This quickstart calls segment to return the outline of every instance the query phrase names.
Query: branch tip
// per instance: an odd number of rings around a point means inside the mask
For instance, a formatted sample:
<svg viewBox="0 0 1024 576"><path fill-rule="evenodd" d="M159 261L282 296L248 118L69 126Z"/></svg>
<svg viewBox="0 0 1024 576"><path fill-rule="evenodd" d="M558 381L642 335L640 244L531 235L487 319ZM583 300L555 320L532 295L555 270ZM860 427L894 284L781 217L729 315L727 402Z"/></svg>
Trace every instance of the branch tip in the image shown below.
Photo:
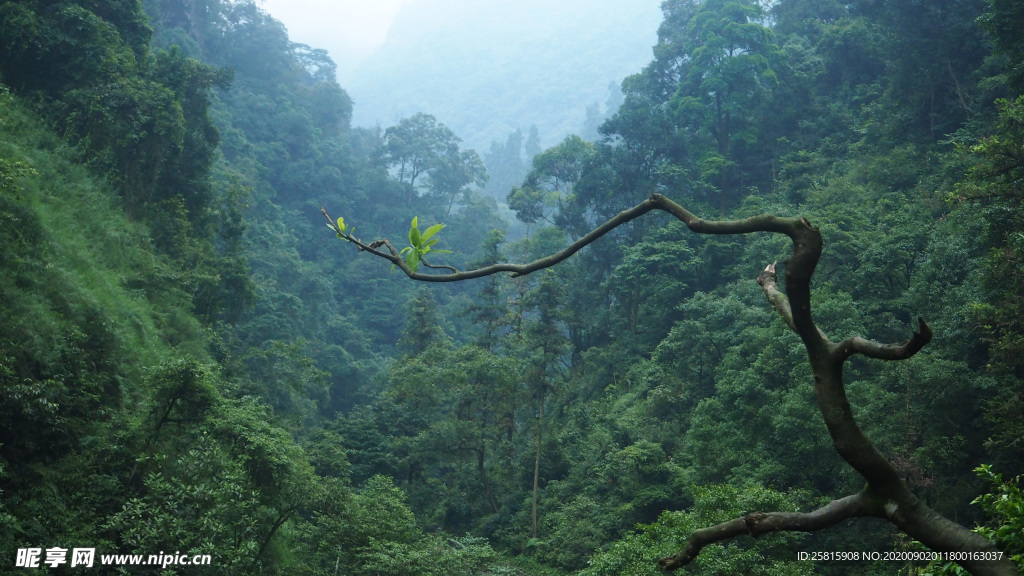
<svg viewBox="0 0 1024 576"><path fill-rule="evenodd" d="M933 337L933 333L931 329L929 324L923 319L925 318L918 316L919 330L914 336L924 340L924 344L929 343Z"/></svg>
<svg viewBox="0 0 1024 576"><path fill-rule="evenodd" d="M919 325L918 329L909 339L897 344L882 344L859 337L853 337L847 338L838 344L835 349L841 362L855 354L860 354L872 358L884 360L903 360L911 358L932 340L933 334L929 324L920 316L918 320Z"/></svg>

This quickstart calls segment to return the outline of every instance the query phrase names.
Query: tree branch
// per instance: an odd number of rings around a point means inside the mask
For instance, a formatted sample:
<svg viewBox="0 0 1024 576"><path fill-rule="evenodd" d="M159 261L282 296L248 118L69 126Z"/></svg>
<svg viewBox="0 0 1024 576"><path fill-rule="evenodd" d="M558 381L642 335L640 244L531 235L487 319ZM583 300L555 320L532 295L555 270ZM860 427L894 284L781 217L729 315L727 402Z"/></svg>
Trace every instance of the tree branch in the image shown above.
<svg viewBox="0 0 1024 576"><path fill-rule="evenodd" d="M919 330L913 334L911 338L899 344L882 344L859 337L849 337L836 345L836 353L842 362L854 354L858 353L873 358L885 360L902 360L910 358L931 341L932 333L930 326L919 316Z"/></svg>
<svg viewBox="0 0 1024 576"><path fill-rule="evenodd" d="M909 489L893 465L876 448L858 427L846 395L842 374L844 361L856 352L877 359L896 360L909 358L931 340L931 330L922 319L917 333L904 343L887 346L856 337L833 344L813 321L810 302L810 282L822 251L822 236L806 219L761 215L734 221L706 221L660 194L652 194L647 200L622 212L557 253L526 264L497 264L474 270L444 274L415 273L387 240L380 240L368 246L338 230L324 209L325 216L339 235L360 249L392 262L415 281L453 282L509 271L515 278L558 264L617 227L656 209L668 212L686 224L691 231L702 234L741 234L767 232L784 234L792 240L793 252L786 262L786 296L778 289L774 263L764 269L757 278L773 307L803 341L814 376L814 388L818 406L838 454L869 482L862 492L833 502L811 513L757 513L693 533L685 550L660 562L669 571L692 561L704 546L743 534L755 536L768 532L790 530L808 531L822 529L849 517L870 515L884 518L934 551L998 552L990 541L928 508ZM1018 572L1006 556L997 561L957 561L974 575L1014 575ZM375 250L383 244L389 253Z"/></svg>
<svg viewBox="0 0 1024 576"><path fill-rule="evenodd" d="M445 269L450 271L453 273L457 273L460 271L453 266L447 265L432 265L427 262L424 257L420 256L420 261L425 267L433 269Z"/></svg>
<svg viewBox="0 0 1024 576"><path fill-rule="evenodd" d="M507 271L514 277L520 277L558 264L614 229L653 210L665 211L679 218L693 231L706 234L742 234L760 231L785 233L792 236L791 232L802 223L806 224L806 220L763 215L735 221L710 221L699 218L660 194L653 194L650 198L631 208L621 212L559 252L526 264L499 263L482 268L445 274L430 274L412 271L387 239L382 239L368 245L338 230L324 208L322 212L330 225L344 239L356 245L360 251L365 251L389 261L413 280L431 282L451 282L467 280ZM390 254L375 250L382 245L388 246Z"/></svg>
<svg viewBox="0 0 1024 576"><path fill-rule="evenodd" d="M690 536L684 549L675 555L661 558L658 563L663 570L674 570L688 564L694 560L705 546L745 535L755 538L768 533L783 531L796 531L811 532L832 526L844 520L855 517L879 515L865 491L836 500L814 511L807 513L779 512L762 513L756 512L710 527L698 530Z"/></svg>
<svg viewBox="0 0 1024 576"><path fill-rule="evenodd" d="M770 303L791 329L796 330L793 320L791 307L788 299L777 287L776 267L777 261L764 269L757 278L758 285L761 285Z"/></svg>

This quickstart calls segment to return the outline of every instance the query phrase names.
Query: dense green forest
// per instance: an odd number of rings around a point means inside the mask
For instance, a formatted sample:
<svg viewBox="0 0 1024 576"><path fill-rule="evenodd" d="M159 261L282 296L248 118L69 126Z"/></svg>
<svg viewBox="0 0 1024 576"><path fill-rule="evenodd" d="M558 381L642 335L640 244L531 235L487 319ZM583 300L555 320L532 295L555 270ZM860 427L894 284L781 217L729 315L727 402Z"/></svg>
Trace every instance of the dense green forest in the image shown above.
<svg viewBox="0 0 1024 576"><path fill-rule="evenodd" d="M9 0L0 2L0 572L24 573L29 548L43 573L70 569L45 563L50 549L95 548L97 573L155 573L153 566L101 566L100 554L211 555L210 566L168 565L164 574L471 575L658 574L657 559L679 552L692 532L751 512L812 511L866 483L835 451L817 402L808 353L755 280L768 263L786 264L791 242L779 235L701 236L666 214L652 213L619 225L561 264L525 276L493 275L463 282L413 283L402 272L437 273L531 260L557 252L657 193L708 219L740 219L764 213L807 218L825 239L809 295L817 324L826 335L903 342L927 319L933 337L914 357L897 362L852 356L843 373L854 416L909 489L933 510L987 538L1021 569L1024 555L1024 249L1024 5L1014 0L777 0L665 0L652 61L622 83L622 105L596 128L541 151L535 134L518 132L478 153L427 109L375 131L351 126L353 105L324 50L291 42L283 26L249 0ZM865 517L817 531L740 537L707 547L684 572L703 574L957 574L963 569L949 562L800 560L800 551L926 551L889 523ZM404 251L401 270L344 240L384 250L383 238ZM494 186L512 211L503 217Z"/></svg>

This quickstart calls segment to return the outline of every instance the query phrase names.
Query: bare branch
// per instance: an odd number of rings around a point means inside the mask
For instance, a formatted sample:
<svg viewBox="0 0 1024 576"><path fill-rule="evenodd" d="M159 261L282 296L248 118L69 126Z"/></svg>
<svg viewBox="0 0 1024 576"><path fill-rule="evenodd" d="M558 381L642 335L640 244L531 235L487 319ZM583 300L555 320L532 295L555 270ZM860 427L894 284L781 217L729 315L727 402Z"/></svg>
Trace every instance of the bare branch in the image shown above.
<svg viewBox="0 0 1024 576"><path fill-rule="evenodd" d="M551 267L561 262L574 254L584 247L603 236L613 229L650 211L656 207L650 201L646 201L630 209L622 212L614 217L561 251L554 254L527 264L517 264L501 263L477 269L446 274L426 274L412 271L402 259L389 259L404 271L411 279L430 282L450 282L459 281L482 277L502 272L509 272L515 277L526 275L538 270Z"/></svg>
<svg viewBox="0 0 1024 576"><path fill-rule="evenodd" d="M682 551L672 556L663 557L659 561L660 567L665 570L674 570L692 562L707 545L746 535L756 538L767 533L785 531L795 531L810 532L829 527L849 518L879 515L880 510L875 510L865 491L836 500L810 513L776 512L763 513L756 512L710 527L698 530L691 535Z"/></svg>
<svg viewBox="0 0 1024 576"><path fill-rule="evenodd" d="M918 317L919 330L913 334L911 338L899 344L882 344L859 337L850 337L837 344L835 351L841 361L846 359L855 354L861 354L873 358L885 360L901 360L910 358L932 340L932 332L930 327L922 318Z"/></svg>
<svg viewBox="0 0 1024 576"><path fill-rule="evenodd" d="M791 306L789 300L778 288L777 283L776 267L777 261L764 269L758 276L756 280L762 287L768 300L773 307L780 315L789 327L795 331L799 332L794 323ZM818 336L821 341L828 341L827 337L823 331L815 326Z"/></svg>
<svg viewBox="0 0 1024 576"><path fill-rule="evenodd" d="M764 269L757 278L758 285L761 285L768 299L771 304L791 329L796 330L795 326L793 322L792 312L788 298L779 290L777 284L776 267L777 261Z"/></svg>
<svg viewBox="0 0 1024 576"><path fill-rule="evenodd" d="M459 270L452 266L448 265L432 265L427 262L424 257L420 256L420 261L425 267L433 269L445 269L450 271L453 273L459 273Z"/></svg>

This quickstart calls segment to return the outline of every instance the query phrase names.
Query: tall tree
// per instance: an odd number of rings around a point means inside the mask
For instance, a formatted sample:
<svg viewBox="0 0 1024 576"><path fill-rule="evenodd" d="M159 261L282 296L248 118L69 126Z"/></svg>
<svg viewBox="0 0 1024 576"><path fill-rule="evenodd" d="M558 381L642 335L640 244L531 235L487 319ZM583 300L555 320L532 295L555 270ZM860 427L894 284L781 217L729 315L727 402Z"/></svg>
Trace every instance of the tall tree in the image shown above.
<svg viewBox="0 0 1024 576"><path fill-rule="evenodd" d="M512 189L507 198L510 208L516 212L518 218L528 224L543 220L560 227L574 237L586 226L585 204L574 199L596 155L594 145L575 135L569 135L559 144L534 157L533 165L522 184Z"/></svg>
<svg viewBox="0 0 1024 576"><path fill-rule="evenodd" d="M379 151L380 160L407 189L407 203L417 192L417 179L426 175L429 181L426 187L432 194L450 199L449 210L456 195L462 192L465 186L472 183L482 186L487 178L485 167L476 152L471 150L460 151L459 146L460 139L450 130L429 114L419 113L400 122L385 131L383 145Z"/></svg>
<svg viewBox="0 0 1024 576"><path fill-rule="evenodd" d="M559 378L559 366L566 344L562 331L559 302L565 291L556 274L549 271L543 275L537 286L526 298L528 306L536 310L536 319L527 326L521 344L530 358L528 364L531 368L526 376L536 416L535 441L535 452L531 504L531 538L538 538L538 514L540 494L540 472L546 427L545 416L546 405Z"/></svg>
<svg viewBox="0 0 1024 576"><path fill-rule="evenodd" d="M484 193L497 199L504 199L510 189L519 183L526 174L527 168L524 164L522 156L523 148L523 137L522 130L518 129L509 134L505 144L503 145L496 141L491 143L490 151L484 155L484 159L489 177Z"/></svg>
<svg viewBox="0 0 1024 576"><path fill-rule="evenodd" d="M695 162L701 181L711 188L706 192L717 199L723 213L726 205L735 202L744 186L752 183L745 177L751 168L743 165L751 153L751 148L758 143L756 112L761 102L765 101L777 81L774 67L779 56L773 33L759 22L762 16L759 3L739 0L713 0L702 4L687 24L684 48L687 59L682 66L680 81L671 105L677 115L679 130L701 141L711 140L712 145L695 150Z"/></svg>
<svg viewBox="0 0 1024 576"><path fill-rule="evenodd" d="M1024 6L1012 0L989 0L990 10L979 18L980 23L993 39L997 52L1007 59L1006 73L1011 90L1016 94L1024 93L1024 40L1019 33L1020 28L1024 23Z"/></svg>

